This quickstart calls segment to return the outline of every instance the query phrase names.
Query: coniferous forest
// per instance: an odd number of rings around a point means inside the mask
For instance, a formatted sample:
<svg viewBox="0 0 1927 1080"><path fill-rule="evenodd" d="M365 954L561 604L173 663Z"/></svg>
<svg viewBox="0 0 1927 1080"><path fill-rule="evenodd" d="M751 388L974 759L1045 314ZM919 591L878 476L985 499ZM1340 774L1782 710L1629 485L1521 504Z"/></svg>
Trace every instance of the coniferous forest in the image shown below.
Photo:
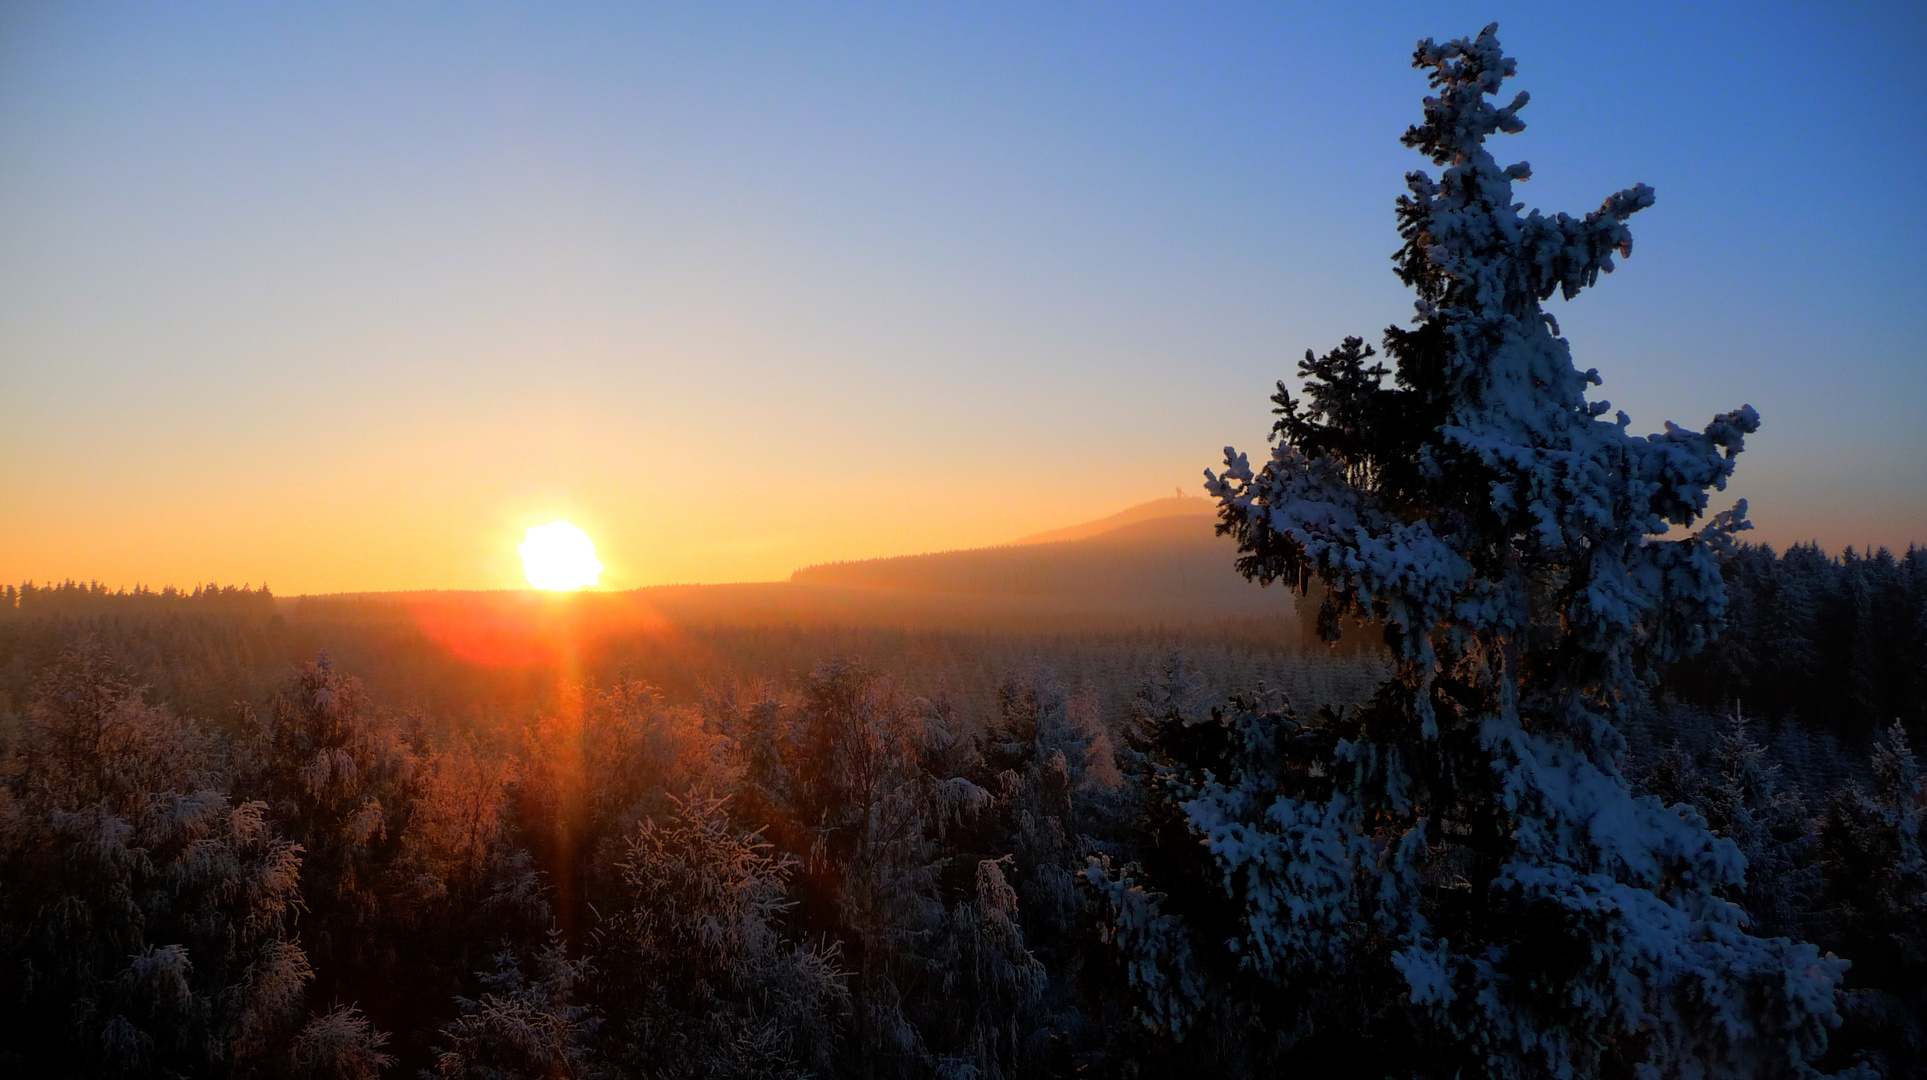
<svg viewBox="0 0 1927 1080"><path fill-rule="evenodd" d="M495 665L457 657L379 598L282 600L261 587L128 592L72 583L0 591L0 1073L11 1076L588 1077L1927 1077L1927 791L1916 746L1927 729L1927 555L1745 544L1745 503L1709 512L1763 419L1743 404L1704 425L1639 438L1593 389L1543 302L1577 297L1632 252L1628 220L1656 197L1638 184L1581 216L1522 213L1512 190L1531 170L1495 160L1487 140L1523 129L1512 61L1490 27L1476 37L1416 49L1432 91L1404 142L1429 160L1397 202L1397 273L1417 297L1414 320L1304 358L1301 390L1279 383L1273 443L1259 456L1231 450L1207 483L1243 574L1269 584L1306 632L1274 626L687 627L672 636Z"/></svg>

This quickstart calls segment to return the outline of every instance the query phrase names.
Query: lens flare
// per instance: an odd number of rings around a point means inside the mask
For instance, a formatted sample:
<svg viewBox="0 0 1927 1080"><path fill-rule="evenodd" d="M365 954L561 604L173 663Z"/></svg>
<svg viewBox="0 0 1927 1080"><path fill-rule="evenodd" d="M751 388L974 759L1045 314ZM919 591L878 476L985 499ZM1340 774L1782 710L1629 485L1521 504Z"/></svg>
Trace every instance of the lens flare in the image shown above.
<svg viewBox="0 0 1927 1080"><path fill-rule="evenodd" d="M559 591L573 590L597 584L604 567L596 558L593 541L582 529L568 522L558 520L550 524L526 529L526 541L518 546L528 583L536 589Z"/></svg>

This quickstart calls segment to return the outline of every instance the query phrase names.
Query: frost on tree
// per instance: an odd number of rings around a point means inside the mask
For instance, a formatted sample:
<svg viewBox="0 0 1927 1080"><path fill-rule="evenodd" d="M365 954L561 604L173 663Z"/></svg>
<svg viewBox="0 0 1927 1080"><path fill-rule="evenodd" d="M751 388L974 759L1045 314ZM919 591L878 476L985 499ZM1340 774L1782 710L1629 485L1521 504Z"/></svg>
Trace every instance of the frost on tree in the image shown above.
<svg viewBox="0 0 1927 1080"><path fill-rule="evenodd" d="M233 803L222 791L215 744L196 725L152 704L96 643L88 641L67 651L40 679L15 741L0 756L0 1076L271 1075L299 1018L314 972L294 936L302 849L275 832L260 802Z"/></svg>
<svg viewBox="0 0 1927 1080"><path fill-rule="evenodd" d="M1228 447L1223 473L1206 475L1246 576L1323 593L1320 629L1335 638L1348 619L1382 626L1396 672L1367 705L1303 725L1281 708L1239 702L1201 723L1171 718L1158 736L1160 799L1196 853L1114 870L1094 859L1087 876L1111 914L1109 930L1148 1021L1176 1036L1243 1046L1248 1058L1364 1054L1388 1072L1500 1076L1770 1076L1807 1074L1836 1018L1833 992L1847 965L1802 943L1751 935L1747 913L1721 896L1739 893L1746 863L1690 809L1632 795L1621 772L1620 722L1637 702L1649 667L1698 649L1721 625L1725 598L1717 561L1745 526L1743 505L1706 517L1710 492L1723 489L1758 414L1743 405L1704 426L1639 437L1588 392L1600 376L1577 369L1544 300L1575 297L1632 250L1627 218L1654 201L1645 184L1618 192L1584 217L1522 213L1512 188L1530 169L1494 161L1486 137L1521 131L1526 94L1496 103L1514 68L1490 26L1473 40L1420 43L1414 58L1436 92L1404 139L1442 170L1410 173L1398 207L1397 273L1418 295L1413 326L1385 331L1388 369L1359 338L1303 363L1304 397L1278 387L1274 449L1259 467Z"/></svg>

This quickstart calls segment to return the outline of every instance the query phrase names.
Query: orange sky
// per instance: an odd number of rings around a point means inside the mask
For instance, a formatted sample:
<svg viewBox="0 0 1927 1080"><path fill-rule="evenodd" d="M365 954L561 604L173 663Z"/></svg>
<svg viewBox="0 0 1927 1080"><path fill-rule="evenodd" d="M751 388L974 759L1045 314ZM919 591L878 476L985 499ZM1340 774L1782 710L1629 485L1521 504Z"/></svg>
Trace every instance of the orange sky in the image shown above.
<svg viewBox="0 0 1927 1080"><path fill-rule="evenodd" d="M756 491L742 472L717 471L714 490L706 486L704 462L677 459L673 448L543 443L503 436L454 444L440 437L408 446L376 443L312 457L232 447L228 465L188 447L161 447L141 459L132 483L97 489L9 469L8 497L36 506L34 516L0 515L0 580L97 579L110 584L267 583L279 594L425 588L517 588L526 586L516 548L528 527L563 518L583 527L596 540L604 587L778 579L809 563L991 544L1098 516L1161 493L1149 484L1102 484L1073 499L1022 477L983 478L976 490L952 490L919 506L899 505L865 486L813 483ZM797 454L798 469L807 472L809 454Z"/></svg>

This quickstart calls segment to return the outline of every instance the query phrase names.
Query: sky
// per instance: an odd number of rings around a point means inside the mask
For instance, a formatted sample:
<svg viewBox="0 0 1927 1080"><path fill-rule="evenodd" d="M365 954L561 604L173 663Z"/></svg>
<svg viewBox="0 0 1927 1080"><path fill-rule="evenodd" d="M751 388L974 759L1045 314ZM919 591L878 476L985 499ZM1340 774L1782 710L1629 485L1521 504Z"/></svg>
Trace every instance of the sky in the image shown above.
<svg viewBox="0 0 1927 1080"><path fill-rule="evenodd" d="M520 586L523 530L563 517L595 537L605 587L777 579L808 563L993 544L1199 486L1227 444L1263 453L1272 385L1304 354L1411 319L1411 301L1392 273L1393 201L1420 157L1397 143L1426 89L1409 60L1416 38L1469 36L1495 18L1532 102L1495 154L1534 166L1518 197L1544 210L1583 213L1635 181L1657 188L1657 205L1633 218L1634 256L1574 302L1551 302L1580 367L1598 367L1606 396L1644 432L1752 403L1765 419L1741 458L1732 494L1749 498L1758 540L1859 547L1927 542L1927 343L1917 325L1927 306L1927 99L1916 70L1927 6L1891 5L1129 5L169 4L5 3L0 23L0 580L269 584L277 593Z"/></svg>

